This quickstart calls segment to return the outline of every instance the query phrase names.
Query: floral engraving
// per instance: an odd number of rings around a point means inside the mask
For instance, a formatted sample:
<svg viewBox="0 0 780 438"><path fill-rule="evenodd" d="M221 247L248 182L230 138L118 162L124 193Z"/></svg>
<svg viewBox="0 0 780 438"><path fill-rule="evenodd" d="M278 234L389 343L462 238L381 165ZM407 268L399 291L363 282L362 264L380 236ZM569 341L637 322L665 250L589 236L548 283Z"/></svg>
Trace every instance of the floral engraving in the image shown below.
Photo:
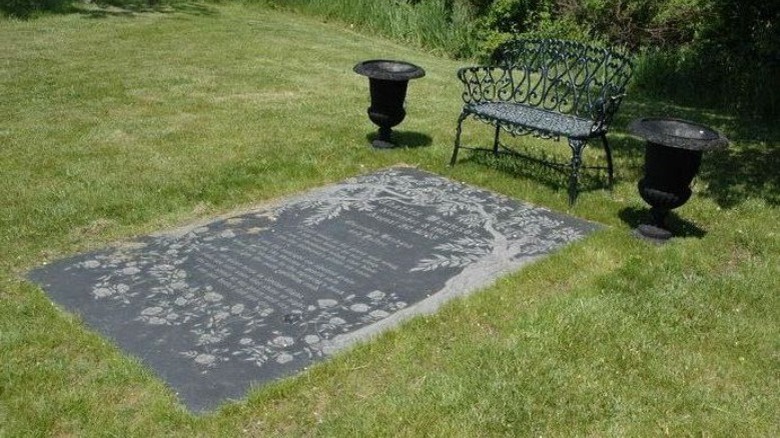
<svg viewBox="0 0 780 438"><path fill-rule="evenodd" d="M153 236L111 250L85 255L63 269L87 287L89 305L105 309L101 323L121 314L123 335L136 337L173 361L181 361L202 379L234 367L281 370L300 368L333 352L331 343L358 331L392 322L393 317L438 294L470 291L525 262L584 236L597 226L574 220L463 184L413 169L394 168L355 178L302 195L275 208L251 212L166 234Z"/></svg>

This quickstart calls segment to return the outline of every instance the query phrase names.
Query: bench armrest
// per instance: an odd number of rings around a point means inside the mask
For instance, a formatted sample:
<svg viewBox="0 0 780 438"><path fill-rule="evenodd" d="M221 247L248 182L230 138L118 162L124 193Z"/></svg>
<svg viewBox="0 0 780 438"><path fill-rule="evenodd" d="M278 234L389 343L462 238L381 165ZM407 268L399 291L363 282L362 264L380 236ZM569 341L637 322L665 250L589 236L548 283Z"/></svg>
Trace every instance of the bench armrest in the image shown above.
<svg viewBox="0 0 780 438"><path fill-rule="evenodd" d="M613 95L608 95L595 100L593 108L594 130L605 130L607 129L623 98L627 94L623 93Z"/></svg>
<svg viewBox="0 0 780 438"><path fill-rule="evenodd" d="M463 85L463 92L461 97L466 104L474 103L495 102L506 102L512 99L515 91L511 73L511 70L494 66L471 66L458 69L457 76Z"/></svg>

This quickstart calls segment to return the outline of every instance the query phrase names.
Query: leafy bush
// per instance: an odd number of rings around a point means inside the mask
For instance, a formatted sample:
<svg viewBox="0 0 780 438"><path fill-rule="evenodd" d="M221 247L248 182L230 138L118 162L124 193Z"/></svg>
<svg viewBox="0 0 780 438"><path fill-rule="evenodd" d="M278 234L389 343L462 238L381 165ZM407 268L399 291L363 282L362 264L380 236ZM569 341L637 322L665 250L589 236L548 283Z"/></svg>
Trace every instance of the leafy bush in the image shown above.
<svg viewBox="0 0 780 438"><path fill-rule="evenodd" d="M773 2L746 3L739 0L673 0L673 4L698 2L701 7L696 13L676 11L678 21L687 17L686 23L676 30L673 38L666 35L641 46L640 65L635 75L635 85L642 90L701 104L725 106L743 114L770 117L780 114L780 28L780 4ZM673 23L671 11L658 15ZM662 22L658 17L653 23Z"/></svg>
<svg viewBox="0 0 780 438"><path fill-rule="evenodd" d="M59 11L63 10L70 4L70 0L0 0L0 12L8 16L27 19L38 13L46 11Z"/></svg>

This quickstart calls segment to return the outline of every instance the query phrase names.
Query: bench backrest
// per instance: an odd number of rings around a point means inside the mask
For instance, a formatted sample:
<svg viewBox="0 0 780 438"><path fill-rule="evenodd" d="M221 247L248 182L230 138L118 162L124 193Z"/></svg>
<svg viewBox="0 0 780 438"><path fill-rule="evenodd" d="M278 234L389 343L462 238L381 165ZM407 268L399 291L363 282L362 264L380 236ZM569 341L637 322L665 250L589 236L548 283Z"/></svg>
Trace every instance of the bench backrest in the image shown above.
<svg viewBox="0 0 780 438"><path fill-rule="evenodd" d="M488 70L463 71L463 76L487 74L490 78L472 78L472 82L480 82L480 88L473 90L484 95L471 101L487 100L493 101L516 102L562 113L609 122L616 111L631 75L632 67L630 59L622 53L577 42L551 39L513 39L502 44L493 53L491 65Z"/></svg>

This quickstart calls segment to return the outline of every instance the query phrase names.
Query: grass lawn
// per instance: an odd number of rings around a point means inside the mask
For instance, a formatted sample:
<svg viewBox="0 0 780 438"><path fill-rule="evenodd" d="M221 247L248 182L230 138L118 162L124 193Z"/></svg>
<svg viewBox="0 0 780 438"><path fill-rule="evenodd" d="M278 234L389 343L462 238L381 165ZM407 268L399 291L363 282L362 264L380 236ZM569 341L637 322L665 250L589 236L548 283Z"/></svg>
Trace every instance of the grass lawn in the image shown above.
<svg viewBox="0 0 780 438"><path fill-rule="evenodd" d="M305 435L350 436L637 435L780 436L780 229L780 139L778 129L736 119L723 112L680 107L635 95L627 97L612 135L618 181L612 192L602 187L603 178L587 178L577 205L568 209L565 177L507 163L491 163L463 152L458 166L447 168L461 96L454 72L462 64L316 20L256 7L226 4L183 4L156 12L88 11L21 22L0 19L0 379L0 436L162 436ZM142 364L90 330L78 318L54 307L40 289L22 279L26 271L49 260L264 202L401 162L609 226L604 230L467 298L451 303L434 316L420 318L291 379L253 390L245 399L198 418L186 412L169 389ZM682 236L663 246L649 245L629 235L647 209L634 188L641 173L643 143L624 132L630 119L651 114L691 118L720 130L733 141L730 150L705 155L693 198L672 217L672 225ZM401 138L419 147L377 151L366 144L374 128L364 112L368 104L367 80L351 71L356 62L373 58L403 59L425 67L428 76L410 83L406 119L398 129ZM489 141L490 129L472 123L465 141ZM522 139L531 148L549 149L550 142ZM596 146L585 159L599 159Z"/></svg>

